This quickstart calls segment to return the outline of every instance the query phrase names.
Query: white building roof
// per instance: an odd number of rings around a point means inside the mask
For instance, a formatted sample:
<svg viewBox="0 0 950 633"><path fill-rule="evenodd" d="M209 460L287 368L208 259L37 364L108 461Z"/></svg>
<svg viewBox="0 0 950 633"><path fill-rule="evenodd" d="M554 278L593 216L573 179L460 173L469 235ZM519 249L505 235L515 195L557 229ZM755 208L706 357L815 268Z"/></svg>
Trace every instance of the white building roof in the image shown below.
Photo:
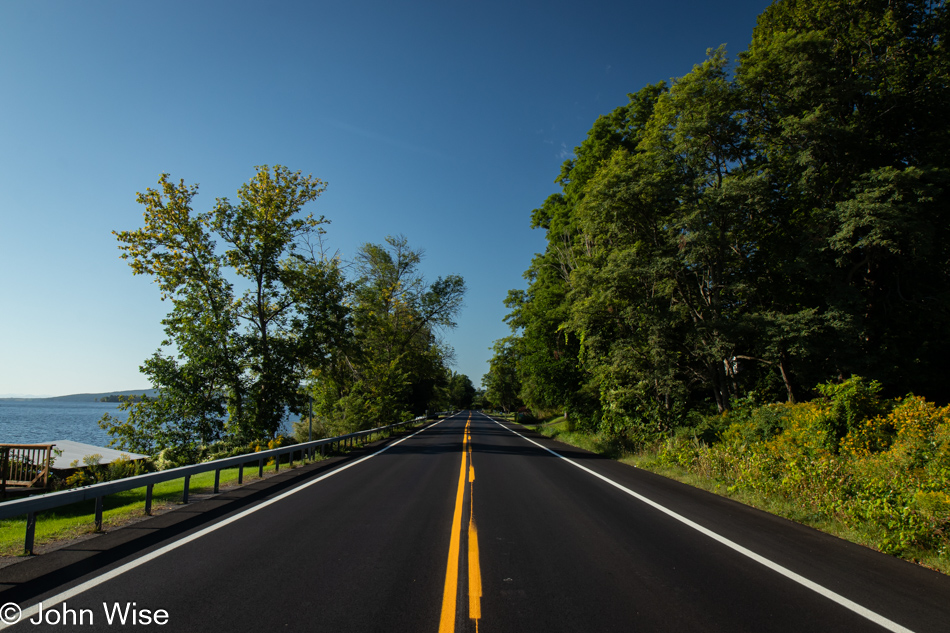
<svg viewBox="0 0 950 633"><path fill-rule="evenodd" d="M107 464L120 458L120 456L125 455L132 460L143 459L148 456L139 454L86 444L68 440L57 440L52 442L42 442L46 444L54 444L54 450L62 451L62 455L55 457L52 469L68 469L74 460L78 460L78 466L84 466L83 457L95 454L101 455L100 464Z"/></svg>

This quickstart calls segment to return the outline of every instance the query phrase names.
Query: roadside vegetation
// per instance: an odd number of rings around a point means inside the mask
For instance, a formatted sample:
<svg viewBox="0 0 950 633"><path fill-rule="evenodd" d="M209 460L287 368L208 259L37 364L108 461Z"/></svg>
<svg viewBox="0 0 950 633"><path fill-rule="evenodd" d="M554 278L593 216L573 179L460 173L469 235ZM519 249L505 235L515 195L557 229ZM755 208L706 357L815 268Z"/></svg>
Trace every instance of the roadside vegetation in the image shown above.
<svg viewBox="0 0 950 633"><path fill-rule="evenodd" d="M166 338L140 369L154 387L154 393L119 397L126 420L107 414L99 422L116 449L147 455L149 459L99 464L99 456L88 455L52 487L64 489L258 451L300 441L331 437L410 420L427 412L470 406L476 391L469 378L451 371L455 352L441 339L441 332L454 327L465 293L464 279L452 273L428 282L420 269L424 253L402 236L386 236L384 244L364 243L349 261L325 251L326 219L304 211L326 188L324 181L281 167L258 166L253 178L239 188L236 203L220 197L209 211L197 212L193 204L199 188L161 174L158 187L136 195L144 210L141 228L113 232L133 274L149 276L171 309L162 322ZM89 504L43 512L37 524L36 543L93 529ZM105 522L123 521L141 512L144 490L106 496ZM22 546L23 520L0 524L0 552ZM172 483L156 486L156 503L180 498L181 490ZM289 413L298 415L291 437L280 436ZM208 474L192 478L192 489L207 485Z"/></svg>
<svg viewBox="0 0 950 633"><path fill-rule="evenodd" d="M258 166L253 178L238 189L236 203L220 197L208 212L193 209L199 187L161 175L158 188L136 195L144 210L141 228L115 232L122 255L135 274L150 277L172 309L162 322L166 336L160 348L140 367L158 395L123 399L126 421L107 414L100 422L116 448L153 456L157 468L183 465L247 450L247 446L275 440L288 414L297 414L316 439L405 421L426 412L470 404L475 391L469 379L450 370L455 352L441 340L440 332L453 328L465 294L465 281L454 273L427 281L420 268L424 253L403 236L387 237L384 244L364 243L349 261L327 252L324 241L329 220L304 212L327 188L323 180L278 166Z"/></svg>
<svg viewBox="0 0 950 633"><path fill-rule="evenodd" d="M894 555L950 574L950 406L939 407L915 395L894 399L881 398L881 385L855 376L839 384L828 383L819 387L822 396L806 403L737 407L724 414L708 415L700 425L647 445L633 446L614 436L572 430L563 416L533 427L545 435L711 491Z"/></svg>
<svg viewBox="0 0 950 633"><path fill-rule="evenodd" d="M547 245L525 273L527 288L511 290L506 301L511 335L496 342L489 372L483 379L486 401L506 410L566 416L556 432L580 445L632 456L652 468L673 470L731 494L767 499L801 520L834 523L863 543L945 569L950 511L946 417L950 388L944 368L950 349L950 126L941 112L950 100L950 13L944 1L777 0L760 15L747 50L731 59L723 47L713 50L684 76L639 88L624 104L598 119L555 180L560 188L531 213L530 224L546 233Z"/></svg>

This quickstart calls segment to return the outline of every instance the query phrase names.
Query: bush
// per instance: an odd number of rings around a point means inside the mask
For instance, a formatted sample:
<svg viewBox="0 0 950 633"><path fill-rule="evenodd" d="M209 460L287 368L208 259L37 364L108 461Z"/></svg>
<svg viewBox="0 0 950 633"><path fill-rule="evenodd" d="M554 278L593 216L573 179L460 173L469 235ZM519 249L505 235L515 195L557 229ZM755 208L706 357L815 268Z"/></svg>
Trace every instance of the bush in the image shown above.
<svg viewBox="0 0 950 633"><path fill-rule="evenodd" d="M717 442L710 442L692 429L685 429L656 445L656 455L660 464L675 465L726 485L732 491L748 491L785 499L809 515L841 520L884 552L912 556L915 551L928 550L942 557L950 553L950 407L939 407L913 394L893 402L879 399L880 384L856 376L842 383L819 386L822 397L811 402L746 408L706 418L708 428L720 428Z"/></svg>
<svg viewBox="0 0 950 633"><path fill-rule="evenodd" d="M837 451L842 440L849 434L860 428L867 421L886 414L889 409L889 405L878 397L883 385L874 380L869 381L859 376L852 376L851 378L840 383L826 383L818 386L817 390L831 406L831 414L826 421L827 430L826 445L830 450Z"/></svg>
<svg viewBox="0 0 950 633"><path fill-rule="evenodd" d="M302 443L308 441L308 437L312 437L312 441L332 436L329 433L329 425L323 420L315 417L311 426L308 418L302 418L298 421L292 422L293 435L297 442Z"/></svg>
<svg viewBox="0 0 950 633"><path fill-rule="evenodd" d="M131 460L128 455L123 454L117 459L107 464L101 464L102 455L98 454L83 456L83 467L79 466L78 460L73 460L70 467L79 469L66 478L63 483L66 488L78 487L140 475L154 470L148 460Z"/></svg>
<svg viewBox="0 0 950 633"><path fill-rule="evenodd" d="M900 554L909 552L917 548L932 549L947 555L950 542L950 462L950 407L939 408L917 396L909 396L900 401L886 417L873 420L872 428L893 429L893 442L886 451L871 452L864 448L856 451L852 463L854 472L852 496L844 503L849 521L876 543L882 551Z"/></svg>

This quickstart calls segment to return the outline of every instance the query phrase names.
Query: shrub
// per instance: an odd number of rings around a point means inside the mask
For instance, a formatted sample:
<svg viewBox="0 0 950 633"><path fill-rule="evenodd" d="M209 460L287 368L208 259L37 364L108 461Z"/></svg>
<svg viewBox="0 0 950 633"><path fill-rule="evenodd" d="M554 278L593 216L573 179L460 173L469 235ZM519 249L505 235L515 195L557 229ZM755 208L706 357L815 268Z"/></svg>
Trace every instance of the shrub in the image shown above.
<svg viewBox="0 0 950 633"><path fill-rule="evenodd" d="M71 462L70 467L79 469L67 477L63 483L66 488L78 487L140 475L153 470L147 459L131 460L128 455L123 454L117 459L107 464L101 464L102 455L98 454L83 456L83 467L79 466L78 459Z"/></svg>
<svg viewBox="0 0 950 633"><path fill-rule="evenodd" d="M653 444L656 461L659 465L677 466L727 486L730 491L747 491L784 499L813 517L832 518L844 522L864 540L885 552L912 558L925 551L940 557L950 557L950 406L939 407L914 394L893 401L879 398L881 384L855 376L845 382L818 386L821 397L808 403L753 406L751 402L739 402L737 408L722 415L710 416Z"/></svg>
<svg viewBox="0 0 950 633"><path fill-rule="evenodd" d="M950 543L950 497L946 494L950 487L950 407L939 408L917 396L909 396L899 402L887 416L877 422L878 426L893 429L893 442L888 450L875 453L855 452L853 497L847 500L848 519L874 541L882 551L900 554L919 548L933 549L946 554Z"/></svg>
<svg viewBox="0 0 950 633"><path fill-rule="evenodd" d="M864 422L886 414L890 407L878 397L883 386L877 381L866 379L860 376L852 376L851 378L840 383L827 383L817 386L818 391L831 406L831 414L826 420L827 432L826 447L837 452L841 442L848 434L860 428Z"/></svg>

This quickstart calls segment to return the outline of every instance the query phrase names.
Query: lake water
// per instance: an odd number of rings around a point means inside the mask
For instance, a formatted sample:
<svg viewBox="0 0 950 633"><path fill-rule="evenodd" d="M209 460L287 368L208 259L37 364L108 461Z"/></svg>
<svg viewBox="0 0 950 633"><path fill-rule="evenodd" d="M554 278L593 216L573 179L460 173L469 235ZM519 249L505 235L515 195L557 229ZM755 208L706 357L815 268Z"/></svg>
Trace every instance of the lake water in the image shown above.
<svg viewBox="0 0 950 633"><path fill-rule="evenodd" d="M69 440L107 448L110 438L106 432L98 427L98 422L106 412L123 421L127 420L127 413L118 409L118 403L43 400L0 400L0 443L43 443L58 440ZM280 432L286 435L292 434L292 424L289 418L284 421Z"/></svg>
<svg viewBox="0 0 950 633"><path fill-rule="evenodd" d="M0 400L0 443L41 443L59 440L69 440L103 447L107 447L110 437L97 424L105 412L121 420L126 420L126 413L119 410L116 403L54 401L44 400L26 400L6 401Z"/></svg>

